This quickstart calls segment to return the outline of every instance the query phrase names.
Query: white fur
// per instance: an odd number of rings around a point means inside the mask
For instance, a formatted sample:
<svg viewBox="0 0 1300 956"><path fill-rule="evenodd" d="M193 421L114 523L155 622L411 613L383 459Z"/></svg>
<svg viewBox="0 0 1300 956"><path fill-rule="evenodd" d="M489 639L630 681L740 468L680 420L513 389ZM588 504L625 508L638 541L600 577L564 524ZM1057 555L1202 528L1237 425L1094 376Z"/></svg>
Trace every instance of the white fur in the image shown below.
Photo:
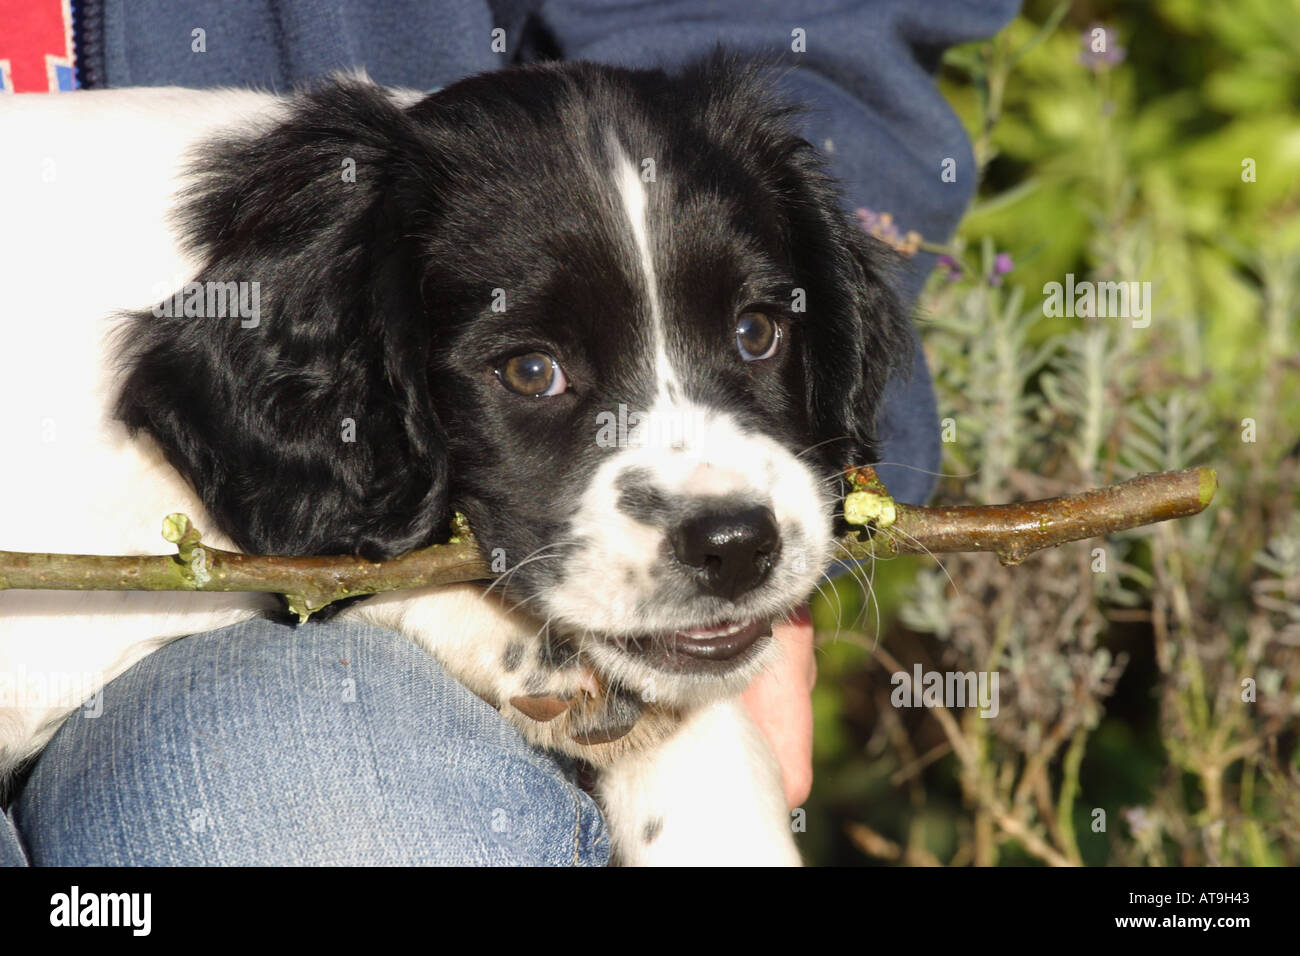
<svg viewBox="0 0 1300 956"><path fill-rule="evenodd" d="M640 759L621 762L601 775L598 792L603 805L620 809L608 818L612 837L623 865L730 865L741 866L800 865L800 859L792 837L791 816L786 810L779 768L762 735L737 700L723 700L696 709L675 736Z"/></svg>
<svg viewBox="0 0 1300 956"><path fill-rule="evenodd" d="M650 236L649 203L644 181L638 174L636 165L621 149L616 141L611 140L611 145L617 157L614 173L614 179L619 199L627 218L645 285L653 340L653 347L658 396L666 399L673 387L680 392L675 373L668 357L667 339Z"/></svg>
<svg viewBox="0 0 1300 956"><path fill-rule="evenodd" d="M106 339L116 310L148 306L197 268L180 250L169 218L187 150L216 132L264 127L281 108L279 99L261 93L142 90L0 97L0 206L0 290L4 303L0 375L0 549L92 553L163 553L160 519L173 511L187 512L213 545L229 548L190 489L147 440L131 440L108 415L116 385ZM602 800L620 858L629 863L797 863L773 756L734 702L699 709L663 745L621 759L602 776ZM0 775L39 750L81 701L169 639L246 620L268 605L263 597L238 594L0 591ZM799 526L815 551L829 551L829 528L816 483L800 463L772 441L744 434L725 416L668 397L666 388L649 417L656 427L699 430L680 453L668 456L659 444L644 441L612 458L581 503L583 521L601 528L602 554L589 553L588 584L550 598L556 612L578 627L628 631L636 624L608 588L611 560L637 567L657 535L616 516L611 482L619 469L645 462L669 489L702 494L767 489L782 529ZM528 731L528 723L504 703L523 688L500 667L509 642L536 640L535 625L470 585L382 596L346 613L399 630L431 653L456 677ZM642 185L629 161L617 179L654 302L657 297ZM804 573L778 567L792 593L807 593L826 556L813 553ZM661 376L671 375L660 317L656 312ZM648 844L640 838L647 820L664 819L660 836ZM70 687L65 699L51 699L51 689Z"/></svg>

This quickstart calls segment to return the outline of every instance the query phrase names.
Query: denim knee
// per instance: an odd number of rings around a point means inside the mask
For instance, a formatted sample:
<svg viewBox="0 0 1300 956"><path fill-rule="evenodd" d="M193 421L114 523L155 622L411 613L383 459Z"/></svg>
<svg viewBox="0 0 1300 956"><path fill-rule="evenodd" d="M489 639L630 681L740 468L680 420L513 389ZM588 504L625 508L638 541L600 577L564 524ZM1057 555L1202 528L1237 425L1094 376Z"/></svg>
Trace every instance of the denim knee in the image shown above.
<svg viewBox="0 0 1300 956"><path fill-rule="evenodd" d="M425 652L394 632L344 620L293 628L258 620L172 642L105 687L98 716L86 707L70 718L36 762L11 808L15 826L33 865L420 865L602 865L608 861L609 841L604 819L564 763L531 748L492 708L447 675Z"/></svg>

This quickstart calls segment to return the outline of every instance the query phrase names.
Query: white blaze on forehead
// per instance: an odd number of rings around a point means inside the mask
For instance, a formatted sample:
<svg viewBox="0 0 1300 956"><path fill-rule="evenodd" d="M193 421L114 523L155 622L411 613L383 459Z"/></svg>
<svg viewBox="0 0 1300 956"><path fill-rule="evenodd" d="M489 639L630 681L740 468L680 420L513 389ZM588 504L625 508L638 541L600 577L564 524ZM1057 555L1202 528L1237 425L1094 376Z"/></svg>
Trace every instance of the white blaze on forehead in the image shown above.
<svg viewBox="0 0 1300 956"><path fill-rule="evenodd" d="M647 292L653 340L657 390L660 399L668 399L670 388L673 394L681 395L680 385L668 359L666 330L660 301L649 230L648 199L644 182L638 173L636 164L630 159L611 132L609 139L611 151L615 158L613 178L624 212L627 218Z"/></svg>

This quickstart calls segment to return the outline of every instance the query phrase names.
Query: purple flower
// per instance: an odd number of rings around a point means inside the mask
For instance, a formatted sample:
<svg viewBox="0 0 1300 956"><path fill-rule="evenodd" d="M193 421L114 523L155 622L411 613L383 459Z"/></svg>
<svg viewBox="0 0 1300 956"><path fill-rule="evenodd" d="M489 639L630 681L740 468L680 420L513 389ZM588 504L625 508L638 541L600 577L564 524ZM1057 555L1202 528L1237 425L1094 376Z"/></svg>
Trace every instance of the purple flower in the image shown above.
<svg viewBox="0 0 1300 956"><path fill-rule="evenodd" d="M1095 72L1103 72L1125 61L1126 57L1126 48L1118 45L1115 31L1100 24L1095 23L1081 33L1081 42L1083 49L1079 55L1079 62Z"/></svg>
<svg viewBox="0 0 1300 956"><path fill-rule="evenodd" d="M887 212L879 214L863 206L855 211L861 228L866 232L890 244L896 244L901 240L901 236L891 214Z"/></svg>
<svg viewBox="0 0 1300 956"><path fill-rule="evenodd" d="M960 263L952 257L945 254L939 257L938 262L939 268L945 272L947 281L952 282L956 281L961 278L963 271Z"/></svg>
<svg viewBox="0 0 1300 956"><path fill-rule="evenodd" d="M1002 285L1002 277L1012 271L1014 267L1013 261L1009 253L999 253L995 258L993 265L993 270L988 279L990 285L995 287Z"/></svg>
<svg viewBox="0 0 1300 956"><path fill-rule="evenodd" d="M905 256L914 256L924 240L916 230L909 230L906 234L902 233L889 212L877 213L870 209L863 207L855 210L859 225L864 231L892 247Z"/></svg>

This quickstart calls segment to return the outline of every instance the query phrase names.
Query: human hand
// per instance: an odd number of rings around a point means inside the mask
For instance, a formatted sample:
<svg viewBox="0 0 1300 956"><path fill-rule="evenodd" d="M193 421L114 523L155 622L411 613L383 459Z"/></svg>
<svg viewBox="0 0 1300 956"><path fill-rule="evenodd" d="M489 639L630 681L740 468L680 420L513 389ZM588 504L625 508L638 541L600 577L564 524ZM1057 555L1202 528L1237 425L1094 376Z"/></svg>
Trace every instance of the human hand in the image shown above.
<svg viewBox="0 0 1300 956"><path fill-rule="evenodd" d="M783 652L775 666L761 675L745 692L742 698L744 706L773 748L781 770L786 797L790 810L801 806L810 794L812 779L812 737L813 723L811 691L816 679L816 673L811 616L805 604L786 621L774 624L773 635Z"/></svg>

